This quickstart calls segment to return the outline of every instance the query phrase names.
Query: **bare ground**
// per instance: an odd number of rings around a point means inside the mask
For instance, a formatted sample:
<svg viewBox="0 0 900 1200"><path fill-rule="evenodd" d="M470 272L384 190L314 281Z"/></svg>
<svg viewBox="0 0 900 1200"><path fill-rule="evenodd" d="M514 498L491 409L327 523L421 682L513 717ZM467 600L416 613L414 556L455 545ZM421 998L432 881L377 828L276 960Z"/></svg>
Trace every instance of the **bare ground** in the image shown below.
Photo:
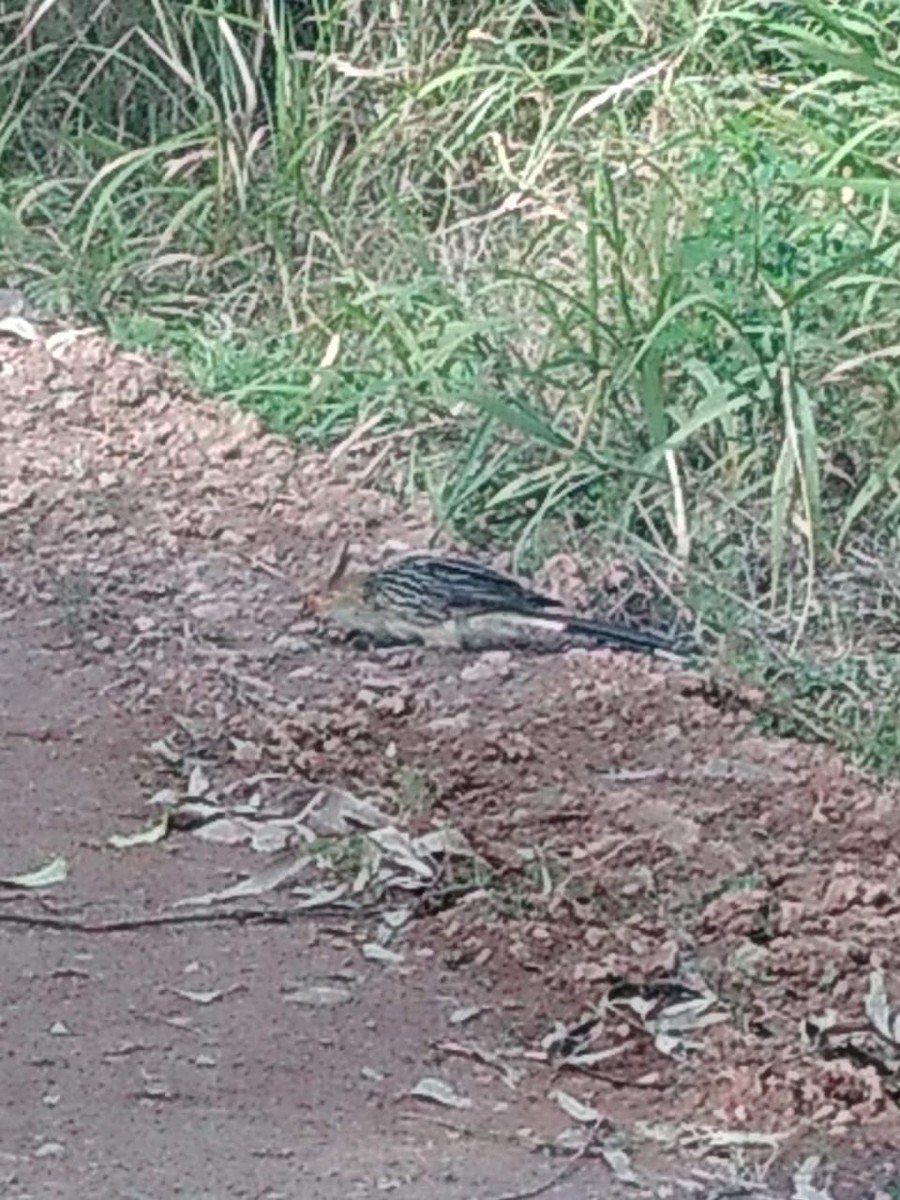
<svg viewBox="0 0 900 1200"><path fill-rule="evenodd" d="M329 458L295 453L245 416L193 399L169 372L86 336L47 344L0 340L0 795L4 817L0 876L13 876L62 854L69 874L53 887L0 889L0 1027L6 1052L0 1143L1 1194L19 1197L473 1197L542 1193L560 1198L662 1195L895 1196L900 1194L897 1019L897 795L868 787L827 750L755 735L750 702L721 698L703 675L627 655L361 654L323 634L310 613L343 537L370 563L428 541L425 517L401 513L369 484L378 448L350 442ZM440 1080L438 1100L409 1095L423 1077ZM248 879L243 896L179 905L226 889ZM110 845L150 822L147 844Z"/></svg>

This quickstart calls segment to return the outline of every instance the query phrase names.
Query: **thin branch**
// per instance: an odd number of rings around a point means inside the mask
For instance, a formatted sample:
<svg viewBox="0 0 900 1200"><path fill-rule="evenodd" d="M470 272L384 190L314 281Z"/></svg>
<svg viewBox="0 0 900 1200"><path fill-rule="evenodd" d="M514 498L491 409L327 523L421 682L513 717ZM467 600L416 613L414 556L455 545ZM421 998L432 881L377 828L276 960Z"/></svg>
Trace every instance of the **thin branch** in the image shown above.
<svg viewBox="0 0 900 1200"><path fill-rule="evenodd" d="M169 912L95 922L61 916L0 911L0 924L22 925L29 927L94 934L102 934L157 927L232 922L243 924L285 924L297 918L348 916L370 916L381 910L376 905L364 905L357 907L332 905L316 906L296 906L281 909L247 908L197 912Z"/></svg>
<svg viewBox="0 0 900 1200"><path fill-rule="evenodd" d="M530 1200L555 1188L574 1173L583 1159L597 1144L597 1137L600 1126L600 1121L594 1123L583 1143L572 1157L561 1169L556 1172L546 1181L520 1191L510 1192L492 1197L489 1200Z"/></svg>

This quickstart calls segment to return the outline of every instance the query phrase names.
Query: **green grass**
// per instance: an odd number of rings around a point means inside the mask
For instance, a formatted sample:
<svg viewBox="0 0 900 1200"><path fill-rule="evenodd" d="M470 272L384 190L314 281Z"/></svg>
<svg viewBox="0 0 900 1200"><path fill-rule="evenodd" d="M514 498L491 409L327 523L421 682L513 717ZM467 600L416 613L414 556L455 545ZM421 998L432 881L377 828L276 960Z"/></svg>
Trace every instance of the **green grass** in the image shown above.
<svg viewBox="0 0 900 1200"><path fill-rule="evenodd" d="M771 690L778 727L833 739L878 772L897 770L900 457L900 162L897 158L900 10L889 0L795 0L633 0L629 3L493 0L460 5L317 2L318 41L257 20L237 0L100 6L77 2L41 5L20 39L25 3L0 7L0 282L24 284L35 302L102 322L122 342L176 353L200 388L260 412L273 427L319 447L359 429L403 467L401 493L428 492L437 522L479 545L505 543L526 569L562 543L590 556L598 544L621 546L725 644L725 657Z"/></svg>

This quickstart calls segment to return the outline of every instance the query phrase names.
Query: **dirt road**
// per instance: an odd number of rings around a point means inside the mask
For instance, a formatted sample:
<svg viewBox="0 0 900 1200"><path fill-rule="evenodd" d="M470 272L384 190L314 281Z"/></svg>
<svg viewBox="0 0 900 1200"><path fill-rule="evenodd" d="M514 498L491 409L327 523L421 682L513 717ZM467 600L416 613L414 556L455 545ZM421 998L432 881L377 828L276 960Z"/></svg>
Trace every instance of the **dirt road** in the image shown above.
<svg viewBox="0 0 900 1200"><path fill-rule="evenodd" d="M900 1191L896 1021L898 812L894 793L869 789L827 751L756 736L748 710L714 707L701 677L628 655L574 653L550 658L356 653L321 636L309 606L345 536L371 561L427 542L427 525L363 483L370 456L362 444L329 461L266 438L253 419L189 397L169 372L84 337L50 354L44 344L0 341L0 877L14 877L63 857L66 877L46 886L0 889L0 1021L6 1080L0 1112L0 1194L16 1197L396 1197L475 1200L543 1194L562 1200L642 1195L895 1197ZM242 879L245 894L209 902Z"/></svg>

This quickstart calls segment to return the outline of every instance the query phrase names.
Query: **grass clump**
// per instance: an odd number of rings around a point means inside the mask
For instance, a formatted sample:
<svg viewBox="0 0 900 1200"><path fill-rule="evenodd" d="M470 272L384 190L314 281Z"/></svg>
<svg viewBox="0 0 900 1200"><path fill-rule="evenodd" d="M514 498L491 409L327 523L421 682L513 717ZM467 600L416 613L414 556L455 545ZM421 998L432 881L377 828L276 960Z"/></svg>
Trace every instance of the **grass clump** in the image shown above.
<svg viewBox="0 0 900 1200"><path fill-rule="evenodd" d="M438 521L480 542L505 540L526 566L559 544L623 543L728 642L742 668L777 691L788 719L850 745L870 767L897 767L897 516L900 497L898 126L900 14L890 0L864 0L851 11L837 0L476 1L470 4L146 0L130 6L73 1L0 7L0 274L50 309L76 308L132 344L176 351L200 386L261 412L275 428L318 446L363 429L362 443L392 447L402 489L427 489Z"/></svg>

